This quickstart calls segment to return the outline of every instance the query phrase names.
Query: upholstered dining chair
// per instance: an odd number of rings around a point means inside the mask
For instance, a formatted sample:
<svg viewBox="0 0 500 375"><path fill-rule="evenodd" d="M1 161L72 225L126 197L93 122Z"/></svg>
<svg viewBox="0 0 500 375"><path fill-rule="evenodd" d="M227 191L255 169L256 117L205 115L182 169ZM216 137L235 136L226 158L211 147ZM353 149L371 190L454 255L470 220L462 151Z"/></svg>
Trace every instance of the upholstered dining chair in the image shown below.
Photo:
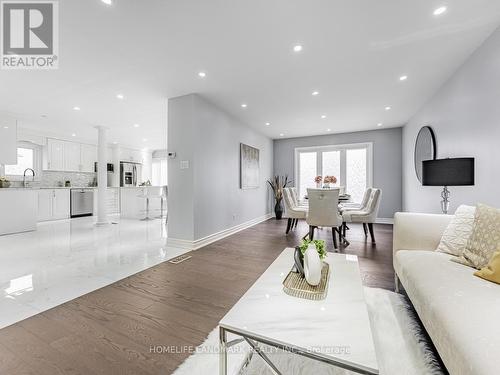
<svg viewBox="0 0 500 375"><path fill-rule="evenodd" d="M362 201L359 203L354 203L348 202L344 203L340 203L339 208L340 211L343 212L350 210L360 210L365 209L371 194L372 188L367 188L364 193Z"/></svg>
<svg viewBox="0 0 500 375"><path fill-rule="evenodd" d="M295 202L291 188L283 188L283 195L285 204L285 208L284 217L288 219L287 223L286 234L288 234L290 230L297 227L298 221L300 219L306 219L307 215L307 208L298 206Z"/></svg>
<svg viewBox="0 0 500 375"><path fill-rule="evenodd" d="M291 194L292 192L292 197L296 206L303 207L308 207L308 203L307 200L300 199L297 188L295 187L291 187L290 190Z"/></svg>
<svg viewBox="0 0 500 375"><path fill-rule="evenodd" d="M336 235L338 232L339 238L339 242L343 240L341 228L342 224L342 217L338 211L339 189L307 189L309 204L309 209L306 221L309 226L309 237L312 241L314 237L314 230L319 227L328 227L332 228L332 233L334 248L338 249Z"/></svg>
<svg viewBox="0 0 500 375"><path fill-rule="evenodd" d="M347 210L342 212L343 225L342 223L343 234L345 235L346 223L362 223L365 234L367 237L369 231L371 238L372 242L375 242L374 230L373 229L373 224L376 221L380 205L382 192L380 189L372 188L371 192L365 207L358 210Z"/></svg>

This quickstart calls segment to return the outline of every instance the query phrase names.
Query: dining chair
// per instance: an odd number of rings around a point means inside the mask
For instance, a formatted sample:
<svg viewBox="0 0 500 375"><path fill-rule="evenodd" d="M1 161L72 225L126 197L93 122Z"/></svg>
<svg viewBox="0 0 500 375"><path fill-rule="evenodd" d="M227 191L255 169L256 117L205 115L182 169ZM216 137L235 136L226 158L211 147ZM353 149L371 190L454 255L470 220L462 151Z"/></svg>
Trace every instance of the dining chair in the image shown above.
<svg viewBox="0 0 500 375"><path fill-rule="evenodd" d="M364 193L362 201L359 203L354 203L348 202L344 203L340 203L339 208L340 211L343 212L349 210L360 210L365 209L371 194L372 188L367 188Z"/></svg>
<svg viewBox="0 0 500 375"><path fill-rule="evenodd" d="M328 227L332 228L333 245L336 250L338 248L336 235L338 234L340 243L344 240L341 229L342 225L342 217L338 211L339 191L338 187L333 189L307 189L309 204L309 208L306 220L309 226L309 237L312 241L314 237L314 230L319 227Z"/></svg>
<svg viewBox="0 0 500 375"><path fill-rule="evenodd" d="M290 230L297 227L298 221L300 219L306 219L307 215L307 208L298 206L295 201L293 195L292 188L283 188L283 195L285 204L285 208L284 217L288 219L287 223L286 234L288 234Z"/></svg>
<svg viewBox="0 0 500 375"><path fill-rule="evenodd" d="M358 210L347 210L342 212L342 217L343 221L342 226L344 236L347 223L362 223L366 238L369 230L372 242L375 243L375 238L374 234L373 225L376 221L380 205L382 193L381 189L372 188L367 202L365 207Z"/></svg>
<svg viewBox="0 0 500 375"><path fill-rule="evenodd" d="M292 197L294 201L296 206L303 207L308 207L308 203L307 200L300 199L297 188L295 187L291 187L290 190L291 194L292 192Z"/></svg>

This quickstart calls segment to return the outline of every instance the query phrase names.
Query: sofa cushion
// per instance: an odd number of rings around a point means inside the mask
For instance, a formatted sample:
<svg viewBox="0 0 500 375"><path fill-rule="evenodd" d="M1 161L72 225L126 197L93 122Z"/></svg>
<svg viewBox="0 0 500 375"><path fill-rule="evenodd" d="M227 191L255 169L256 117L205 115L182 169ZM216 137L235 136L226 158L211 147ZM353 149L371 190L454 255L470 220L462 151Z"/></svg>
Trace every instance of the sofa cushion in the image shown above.
<svg viewBox="0 0 500 375"><path fill-rule="evenodd" d="M500 312L500 285L495 284L473 276L474 269L449 261L450 255L434 251L400 250L395 254L394 265L399 278L450 374L457 375L483 374L487 375L498 373L498 359L500 355L500 336L497 329Z"/></svg>
<svg viewBox="0 0 500 375"><path fill-rule="evenodd" d="M479 269L485 267L497 249L500 248L500 210L482 204L478 204L476 210L474 223L472 232L465 249L461 257L454 260L460 263Z"/></svg>
<svg viewBox="0 0 500 375"><path fill-rule="evenodd" d="M474 206L460 205L457 209L447 228L445 230L438 246L437 251L446 253L457 256L461 256L466 247L467 243L472 232L474 221L474 217L476 208Z"/></svg>
<svg viewBox="0 0 500 375"><path fill-rule="evenodd" d="M474 275L495 283L500 284L500 251L495 252L492 258L489 262L487 266L480 270L475 272Z"/></svg>

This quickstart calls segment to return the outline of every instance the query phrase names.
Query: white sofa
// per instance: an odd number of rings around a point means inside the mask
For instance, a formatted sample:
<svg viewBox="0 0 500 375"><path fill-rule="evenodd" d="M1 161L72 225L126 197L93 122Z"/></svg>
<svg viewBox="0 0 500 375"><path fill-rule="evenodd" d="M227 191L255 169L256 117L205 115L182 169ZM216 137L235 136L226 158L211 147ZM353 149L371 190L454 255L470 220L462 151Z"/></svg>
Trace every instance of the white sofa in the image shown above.
<svg viewBox="0 0 500 375"><path fill-rule="evenodd" d="M396 277L396 285L399 286L398 280L404 288L449 373L453 375L483 375L500 374L500 286L473 276L474 269L450 261L451 255L434 251L439 244L442 234L453 216L445 215L420 214L408 213L396 213L394 226L393 261Z"/></svg>

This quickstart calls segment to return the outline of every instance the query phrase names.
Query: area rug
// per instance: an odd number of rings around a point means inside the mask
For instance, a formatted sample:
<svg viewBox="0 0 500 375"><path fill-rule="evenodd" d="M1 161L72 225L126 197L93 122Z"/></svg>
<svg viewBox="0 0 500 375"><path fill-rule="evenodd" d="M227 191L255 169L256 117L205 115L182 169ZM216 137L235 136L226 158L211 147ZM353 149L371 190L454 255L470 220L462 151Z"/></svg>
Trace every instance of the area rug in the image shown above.
<svg viewBox="0 0 500 375"><path fill-rule="evenodd" d="M379 367L380 375L434 375L445 374L427 341L427 337L420 325L407 299L403 296L386 290L365 287L365 294ZM354 374L349 371L333 367L304 357L279 350L274 350L268 355L276 366L283 374L300 375L339 375ZM175 371L174 375L218 375L218 329L214 329L204 343ZM255 375L263 375L272 374L262 359L257 355L250 356L250 349L246 343L242 343L231 348L228 357L228 374ZM229 341L237 337L228 336Z"/></svg>

